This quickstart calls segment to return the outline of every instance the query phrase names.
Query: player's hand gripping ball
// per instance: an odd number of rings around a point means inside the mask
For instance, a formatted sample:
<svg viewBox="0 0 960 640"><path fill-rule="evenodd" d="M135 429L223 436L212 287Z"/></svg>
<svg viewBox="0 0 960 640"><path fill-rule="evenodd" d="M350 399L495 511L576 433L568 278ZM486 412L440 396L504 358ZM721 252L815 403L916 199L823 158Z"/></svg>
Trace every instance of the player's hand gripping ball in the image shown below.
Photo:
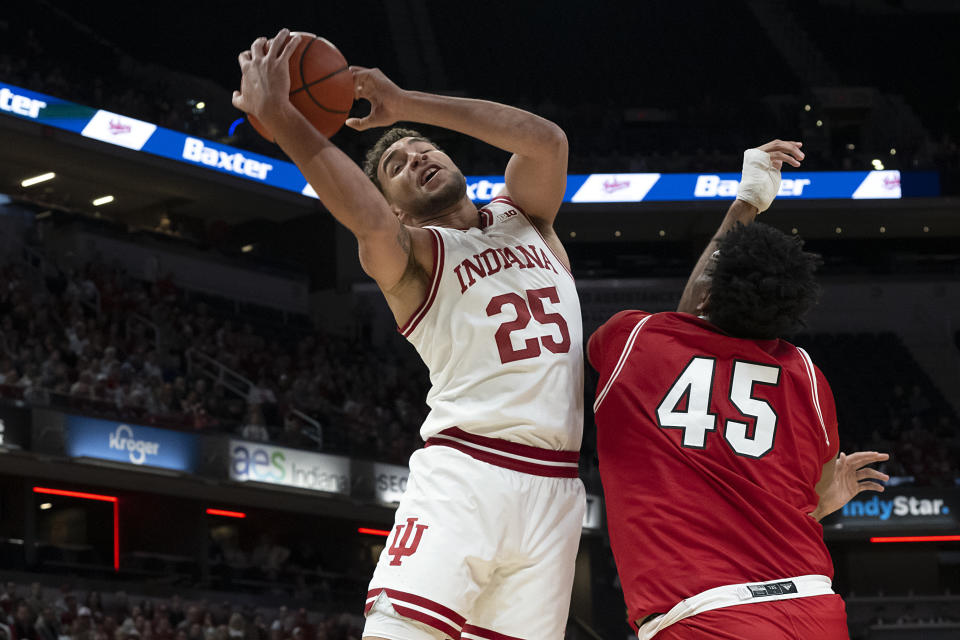
<svg viewBox="0 0 960 640"><path fill-rule="evenodd" d="M342 126L348 115L354 100L354 88L353 73L339 50L328 40L306 32L293 32L291 36L299 34L302 38L289 60L290 80L290 101L322 135L328 138L334 135ZM247 117L255 130L267 140L274 141L274 137L251 113Z"/></svg>

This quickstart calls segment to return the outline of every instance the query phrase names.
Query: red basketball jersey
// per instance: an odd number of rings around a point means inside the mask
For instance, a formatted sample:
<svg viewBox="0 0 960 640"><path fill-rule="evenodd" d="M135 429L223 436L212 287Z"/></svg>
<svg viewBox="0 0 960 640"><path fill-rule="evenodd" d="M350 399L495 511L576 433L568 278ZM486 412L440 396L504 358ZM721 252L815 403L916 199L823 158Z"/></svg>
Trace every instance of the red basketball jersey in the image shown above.
<svg viewBox="0 0 960 640"><path fill-rule="evenodd" d="M782 340L749 340L730 337L708 322L688 314L621 311L593 334L588 345L589 360L600 375L595 406L599 455L611 543L632 623L668 610L683 599L717 586L813 574L833 576L832 562L822 538L822 526L808 515L819 502L815 489L824 464L838 454L836 409L828 382L801 349Z"/></svg>

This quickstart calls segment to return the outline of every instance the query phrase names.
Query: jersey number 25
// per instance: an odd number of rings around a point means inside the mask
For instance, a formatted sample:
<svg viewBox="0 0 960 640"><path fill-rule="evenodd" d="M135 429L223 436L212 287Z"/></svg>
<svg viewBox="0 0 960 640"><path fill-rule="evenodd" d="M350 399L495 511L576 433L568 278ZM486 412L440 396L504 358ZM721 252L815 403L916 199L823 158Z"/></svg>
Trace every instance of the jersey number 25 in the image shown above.
<svg viewBox="0 0 960 640"><path fill-rule="evenodd" d="M737 454L759 459L773 449L778 417L772 406L765 400L753 397L754 386L760 384L776 386L779 381L780 367L734 360L728 398L743 416L753 418L755 422L753 434L749 436L749 423L728 419L725 424L724 438ZM656 408L660 428L683 428L682 447L705 449L707 432L716 430L716 415L709 412L716 364L715 358L696 356L690 361ZM678 409L686 396L686 406L682 411Z"/></svg>
<svg viewBox="0 0 960 640"><path fill-rule="evenodd" d="M543 300L547 300L555 304L559 303L559 296L556 287L525 290L526 299L516 293L505 293L492 298L485 309L489 317L499 315L505 306L512 306L517 316L515 320L502 323L494 335L502 364L537 357L541 354L541 345L552 353L567 353L572 345L568 327L562 315L558 313L546 313ZM531 316L542 325L553 324L559 328L559 341L551 335L525 339L523 349L514 349L510 336L512 332L525 329L531 320Z"/></svg>

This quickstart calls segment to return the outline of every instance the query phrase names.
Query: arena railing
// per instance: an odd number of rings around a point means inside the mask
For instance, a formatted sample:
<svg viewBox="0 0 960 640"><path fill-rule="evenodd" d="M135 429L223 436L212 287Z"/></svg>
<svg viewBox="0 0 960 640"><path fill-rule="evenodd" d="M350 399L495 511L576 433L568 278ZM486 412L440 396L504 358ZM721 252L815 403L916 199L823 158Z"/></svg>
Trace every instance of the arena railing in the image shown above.
<svg viewBox="0 0 960 640"><path fill-rule="evenodd" d="M253 382L241 374L194 348L190 348L186 350L187 372L193 375L201 374L205 376L234 394L243 398L247 397L251 389L255 386Z"/></svg>
<svg viewBox="0 0 960 640"><path fill-rule="evenodd" d="M160 349L159 341L160 331L157 325L142 315L137 313L132 313L127 316L126 327L127 335L133 335L132 327L138 324L146 327L153 332L153 345L156 349Z"/></svg>
<svg viewBox="0 0 960 640"><path fill-rule="evenodd" d="M215 359L191 347L187 350L186 355L188 366L188 372L192 374L202 374L241 398L246 399L252 389L256 387L253 381ZM302 429L302 433L309 439L317 444L318 449L323 447L323 429L321 423L299 409L293 407L290 412L311 427Z"/></svg>

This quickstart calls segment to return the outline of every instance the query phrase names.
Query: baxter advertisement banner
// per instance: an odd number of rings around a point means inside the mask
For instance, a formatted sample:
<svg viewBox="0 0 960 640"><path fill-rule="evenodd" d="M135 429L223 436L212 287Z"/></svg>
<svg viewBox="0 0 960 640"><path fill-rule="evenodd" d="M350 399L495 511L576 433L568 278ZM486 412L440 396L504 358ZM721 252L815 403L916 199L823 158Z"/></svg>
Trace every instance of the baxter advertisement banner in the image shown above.
<svg viewBox="0 0 960 640"><path fill-rule="evenodd" d="M120 114L90 107L0 82L0 113L76 133L88 138L245 180L316 198L316 194L294 164L209 140L192 136ZM658 201L732 200L735 196L740 175L735 173L674 174L650 173L624 173L620 174L572 174L568 176L564 203L628 203ZM941 193L937 173L907 172L902 176L898 170L875 171L809 172L784 172L778 199L898 199L907 195L901 187L901 177L913 185L905 190L911 196L936 196ZM504 186L504 175L466 176L468 197L475 202L489 202Z"/></svg>
<svg viewBox="0 0 960 640"><path fill-rule="evenodd" d="M886 488L883 493L863 492L838 511L823 520L824 532L863 532L873 535L899 534L908 532L916 534L956 532L960 531L960 520L957 516L960 505L960 489L902 488Z"/></svg>
<svg viewBox="0 0 960 640"><path fill-rule="evenodd" d="M129 424L86 417L66 415L66 450L68 455L76 458L83 457L107 460L139 466L155 467L193 473L196 468L196 460L199 443L197 438L193 435L176 431Z"/></svg>
<svg viewBox="0 0 960 640"><path fill-rule="evenodd" d="M351 495L351 462L349 458L269 445L265 443L250 442L230 439L229 444L229 479L241 482L256 482L329 493Z"/></svg>

